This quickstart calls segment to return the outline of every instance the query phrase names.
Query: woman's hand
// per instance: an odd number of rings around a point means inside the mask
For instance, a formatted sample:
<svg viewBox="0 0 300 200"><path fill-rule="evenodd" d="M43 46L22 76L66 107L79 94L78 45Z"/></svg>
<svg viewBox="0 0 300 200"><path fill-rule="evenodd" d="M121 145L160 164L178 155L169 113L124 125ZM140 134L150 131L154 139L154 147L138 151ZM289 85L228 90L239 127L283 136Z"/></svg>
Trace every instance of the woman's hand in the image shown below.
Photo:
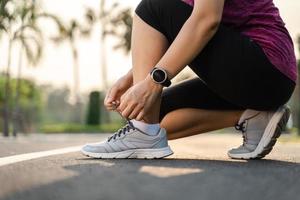
<svg viewBox="0 0 300 200"><path fill-rule="evenodd" d="M136 84L129 89L121 97L121 102L117 110L121 113L123 117L131 119L142 120L145 114L147 114L154 104L158 99L160 96L162 91L162 87L160 84L154 83L151 79L149 75L148 75L145 80L142 81Z"/></svg>
<svg viewBox="0 0 300 200"><path fill-rule="evenodd" d="M115 102L116 104L116 106L118 106L120 102L120 98L132 85L133 80L132 79L132 75L133 74L129 73L117 80L115 84L111 87L109 91L108 91L104 100L104 104L107 109L109 110L113 110L115 109L115 105L112 103Z"/></svg>

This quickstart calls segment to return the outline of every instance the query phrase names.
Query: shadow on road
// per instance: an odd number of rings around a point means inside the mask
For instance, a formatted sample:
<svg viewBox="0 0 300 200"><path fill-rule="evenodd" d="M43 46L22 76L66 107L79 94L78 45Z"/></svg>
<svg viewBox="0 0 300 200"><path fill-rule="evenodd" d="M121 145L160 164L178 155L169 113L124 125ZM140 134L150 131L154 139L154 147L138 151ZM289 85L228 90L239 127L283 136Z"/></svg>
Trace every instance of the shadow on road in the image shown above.
<svg viewBox="0 0 300 200"><path fill-rule="evenodd" d="M181 199L231 199L229 200L254 199L283 199L285 200L299 198L300 194L299 190L300 180L300 165L296 163L273 160L255 160L242 162L231 160L226 161L221 160L175 159L151 160L106 160L84 159L76 159L80 164L69 165L64 167L64 169L74 171L77 175L67 179L27 190L4 198L5 200L30 199L44 200L51 199L89 200L112 199L128 200L139 199L143 200L166 199L170 199L174 200Z"/></svg>

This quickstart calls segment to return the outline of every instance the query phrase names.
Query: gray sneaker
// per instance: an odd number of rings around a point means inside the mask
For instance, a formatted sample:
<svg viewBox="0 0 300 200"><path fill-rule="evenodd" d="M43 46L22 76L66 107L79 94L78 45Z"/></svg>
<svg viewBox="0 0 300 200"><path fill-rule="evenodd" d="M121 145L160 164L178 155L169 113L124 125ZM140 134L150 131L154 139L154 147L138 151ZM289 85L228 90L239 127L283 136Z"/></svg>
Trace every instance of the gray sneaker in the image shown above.
<svg viewBox="0 0 300 200"><path fill-rule="evenodd" d="M272 151L272 149L276 142L276 139L280 136L281 132L284 128L289 118L290 112L289 108L285 106L282 106L275 111L258 111L249 109L244 112L236 126L236 130L241 130L243 135L243 144L237 148L228 151L228 156L234 159L257 159L262 158Z"/></svg>
<svg viewBox="0 0 300 200"><path fill-rule="evenodd" d="M148 135L143 132L135 127L129 121L125 126L120 129L105 141L97 143L87 144L81 148L81 152L85 155L90 157L99 158L146 158L144 159L162 158L170 155L174 153L169 146L167 141L166 130L163 128L160 129L157 135L153 136Z"/></svg>

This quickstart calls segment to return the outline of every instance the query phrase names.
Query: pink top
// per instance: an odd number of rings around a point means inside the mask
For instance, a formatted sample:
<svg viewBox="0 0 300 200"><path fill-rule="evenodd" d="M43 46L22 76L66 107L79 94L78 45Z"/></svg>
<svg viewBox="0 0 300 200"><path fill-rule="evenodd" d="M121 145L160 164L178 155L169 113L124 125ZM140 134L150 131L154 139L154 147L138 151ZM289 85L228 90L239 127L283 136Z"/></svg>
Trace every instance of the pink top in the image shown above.
<svg viewBox="0 0 300 200"><path fill-rule="evenodd" d="M222 23L227 26L235 29L252 39L260 45L271 63L280 71L296 83L297 77L297 64L292 40L287 30L283 21L280 16L278 8L274 5L273 0L226 0L225 2L222 19ZM192 6L194 5L194 0L181 0Z"/></svg>

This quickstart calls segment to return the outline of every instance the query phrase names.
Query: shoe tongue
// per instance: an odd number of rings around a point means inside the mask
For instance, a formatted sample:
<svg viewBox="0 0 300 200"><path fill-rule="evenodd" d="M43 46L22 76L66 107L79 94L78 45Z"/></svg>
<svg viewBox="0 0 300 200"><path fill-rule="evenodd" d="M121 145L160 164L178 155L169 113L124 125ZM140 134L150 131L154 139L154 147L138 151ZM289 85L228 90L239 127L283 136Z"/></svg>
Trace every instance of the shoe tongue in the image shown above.
<svg viewBox="0 0 300 200"><path fill-rule="evenodd" d="M246 109L248 110L245 110L239 120L238 124L240 124L244 121L248 119L253 117L259 113L260 111L250 109Z"/></svg>

